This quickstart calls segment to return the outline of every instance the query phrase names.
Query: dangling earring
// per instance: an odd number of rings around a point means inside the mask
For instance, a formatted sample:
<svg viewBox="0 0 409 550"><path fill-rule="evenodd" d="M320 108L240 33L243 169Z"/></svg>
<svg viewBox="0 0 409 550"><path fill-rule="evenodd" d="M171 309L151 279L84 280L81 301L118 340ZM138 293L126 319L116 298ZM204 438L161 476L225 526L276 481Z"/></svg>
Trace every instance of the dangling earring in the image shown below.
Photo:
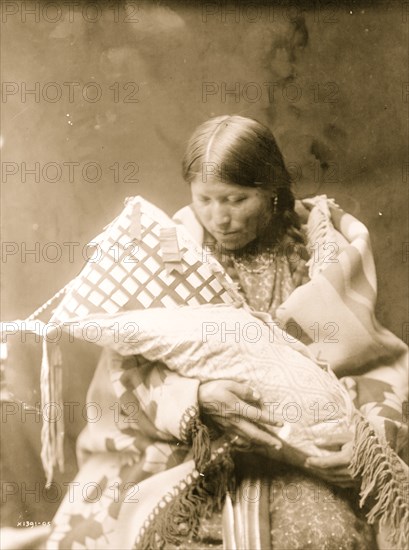
<svg viewBox="0 0 409 550"><path fill-rule="evenodd" d="M275 214L277 210L278 198L276 195L273 200L273 214Z"/></svg>

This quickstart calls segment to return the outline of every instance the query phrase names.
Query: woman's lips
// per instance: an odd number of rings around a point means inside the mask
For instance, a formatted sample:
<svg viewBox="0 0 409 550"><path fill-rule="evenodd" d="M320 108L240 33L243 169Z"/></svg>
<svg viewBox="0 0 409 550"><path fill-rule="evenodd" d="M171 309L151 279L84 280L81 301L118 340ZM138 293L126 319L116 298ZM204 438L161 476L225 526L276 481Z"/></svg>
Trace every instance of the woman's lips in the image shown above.
<svg viewBox="0 0 409 550"><path fill-rule="evenodd" d="M215 231L215 233L225 236L230 235L234 235L239 233L239 231L231 231L227 232L219 231Z"/></svg>

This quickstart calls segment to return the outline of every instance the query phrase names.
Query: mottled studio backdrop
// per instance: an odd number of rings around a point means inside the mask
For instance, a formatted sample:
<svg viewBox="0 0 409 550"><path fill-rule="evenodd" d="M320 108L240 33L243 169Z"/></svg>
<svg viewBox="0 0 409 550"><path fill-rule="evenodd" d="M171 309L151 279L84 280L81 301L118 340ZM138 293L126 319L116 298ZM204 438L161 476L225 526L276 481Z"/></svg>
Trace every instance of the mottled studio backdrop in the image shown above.
<svg viewBox="0 0 409 550"><path fill-rule="evenodd" d="M83 246L120 212L125 196L141 194L171 214L189 200L189 192L180 175L180 163L187 139L195 126L212 116L227 113L254 116L273 128L294 178L297 197L322 192L335 197L341 205L366 223L371 230L379 277L379 317L384 324L400 336L407 318L406 257L408 198L408 2L273 2L271 6L255 2L227 3L125 2L27 2L2 2L2 167L1 214L3 243L1 320L25 317L75 275L83 263Z"/></svg>

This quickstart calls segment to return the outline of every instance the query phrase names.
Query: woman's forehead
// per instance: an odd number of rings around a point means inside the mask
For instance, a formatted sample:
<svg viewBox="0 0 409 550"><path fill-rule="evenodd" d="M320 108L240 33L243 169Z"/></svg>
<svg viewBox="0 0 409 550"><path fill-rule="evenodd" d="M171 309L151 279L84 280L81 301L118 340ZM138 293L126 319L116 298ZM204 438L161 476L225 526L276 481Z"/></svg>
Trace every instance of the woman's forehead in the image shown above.
<svg viewBox="0 0 409 550"><path fill-rule="evenodd" d="M201 175L193 180L191 184L193 193L204 194L214 196L228 195L234 193L239 193L249 195L258 194L259 189L223 181L214 177Z"/></svg>

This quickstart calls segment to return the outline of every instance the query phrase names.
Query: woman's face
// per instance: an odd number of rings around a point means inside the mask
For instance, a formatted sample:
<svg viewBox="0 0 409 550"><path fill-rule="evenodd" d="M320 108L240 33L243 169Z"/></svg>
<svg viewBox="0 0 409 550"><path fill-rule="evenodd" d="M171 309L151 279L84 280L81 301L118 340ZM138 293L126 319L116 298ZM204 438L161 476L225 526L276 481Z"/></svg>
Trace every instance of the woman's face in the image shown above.
<svg viewBox="0 0 409 550"><path fill-rule="evenodd" d="M191 183L193 206L198 219L205 228L225 250L237 250L247 245L264 234L272 219L272 202L273 192L264 190L227 183L214 179L208 179L205 184L200 177Z"/></svg>

